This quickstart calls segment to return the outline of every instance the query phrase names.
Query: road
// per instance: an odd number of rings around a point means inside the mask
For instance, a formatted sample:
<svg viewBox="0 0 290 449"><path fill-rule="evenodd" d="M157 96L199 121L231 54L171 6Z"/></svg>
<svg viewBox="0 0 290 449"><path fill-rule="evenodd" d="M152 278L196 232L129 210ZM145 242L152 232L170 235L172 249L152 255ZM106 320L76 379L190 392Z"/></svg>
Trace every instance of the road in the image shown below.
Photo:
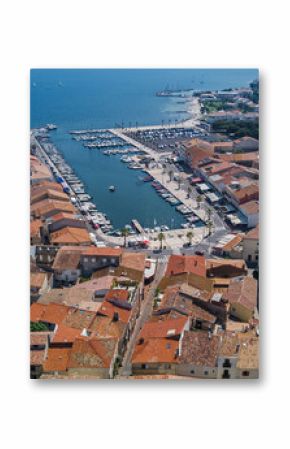
<svg viewBox="0 0 290 449"><path fill-rule="evenodd" d="M166 270L168 257L163 255L158 258L156 271L154 279L152 283L145 287L144 299L141 305L141 310L140 315L136 322L135 328L131 337L128 343L127 348L125 354L123 358L122 365L119 370L119 376L125 376L130 375L131 371L131 360L132 356L140 331L145 323L151 315L153 310L153 301L156 289L164 275Z"/></svg>

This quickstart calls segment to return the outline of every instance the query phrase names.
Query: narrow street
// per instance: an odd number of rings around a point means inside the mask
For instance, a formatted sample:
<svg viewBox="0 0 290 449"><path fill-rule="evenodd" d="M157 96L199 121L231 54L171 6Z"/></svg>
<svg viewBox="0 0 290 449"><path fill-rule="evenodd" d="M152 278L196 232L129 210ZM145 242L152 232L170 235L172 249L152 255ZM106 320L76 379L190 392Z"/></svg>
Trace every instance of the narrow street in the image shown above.
<svg viewBox="0 0 290 449"><path fill-rule="evenodd" d="M152 313L153 307L153 301L156 289L161 280L165 273L168 259L167 256L162 255L158 260L156 272L153 282L147 286L145 286L144 293L144 299L141 305L141 310L140 315L136 322L135 328L131 337L128 343L126 351L122 362L122 366L120 367L118 376L126 376L130 374L131 370L130 364L132 355L137 341L138 336L145 322L148 320Z"/></svg>

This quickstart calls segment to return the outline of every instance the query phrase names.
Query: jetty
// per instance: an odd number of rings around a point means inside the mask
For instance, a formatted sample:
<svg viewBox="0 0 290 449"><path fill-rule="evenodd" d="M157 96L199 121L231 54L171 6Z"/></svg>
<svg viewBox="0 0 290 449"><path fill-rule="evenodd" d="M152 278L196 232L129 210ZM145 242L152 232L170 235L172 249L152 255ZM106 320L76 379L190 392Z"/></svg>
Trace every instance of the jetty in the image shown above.
<svg viewBox="0 0 290 449"><path fill-rule="evenodd" d="M132 219L132 224L138 233L143 234L145 234L145 232L143 228L140 223L139 223L137 219Z"/></svg>

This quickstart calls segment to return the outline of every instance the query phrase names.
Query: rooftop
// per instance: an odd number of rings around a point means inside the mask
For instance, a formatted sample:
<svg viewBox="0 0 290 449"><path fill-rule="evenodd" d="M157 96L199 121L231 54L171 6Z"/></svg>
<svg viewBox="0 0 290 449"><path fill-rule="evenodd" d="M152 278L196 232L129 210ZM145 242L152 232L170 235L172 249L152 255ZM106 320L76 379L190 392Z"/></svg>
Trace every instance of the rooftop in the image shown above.
<svg viewBox="0 0 290 449"><path fill-rule="evenodd" d="M63 325L69 327L77 329L80 329L89 328L89 327L96 315L97 314L93 311L89 311L81 309L75 308L71 308L67 314L62 322Z"/></svg>
<svg viewBox="0 0 290 449"><path fill-rule="evenodd" d="M49 348L48 351L47 357L43 365L43 372L66 371L67 369L69 357L71 350L70 348Z"/></svg>
<svg viewBox="0 0 290 449"><path fill-rule="evenodd" d="M61 247L58 251L53 264L52 268L55 270L64 270L68 269L72 270L77 269L80 260L80 256L82 253L86 248L85 247L77 246L68 246L64 247Z"/></svg>
<svg viewBox="0 0 290 449"><path fill-rule="evenodd" d="M132 358L132 364L160 363L176 363L177 361L179 346L179 341L173 340L169 340L166 338L150 338L140 341L135 347L134 352Z"/></svg>
<svg viewBox="0 0 290 449"><path fill-rule="evenodd" d="M88 243L91 244L91 240L88 232L86 229L82 228L71 227L67 226L68 227L65 227L60 230L50 233L50 239L51 243L78 244L84 244Z"/></svg>
<svg viewBox="0 0 290 449"><path fill-rule="evenodd" d="M181 353L179 363L184 364L190 364L198 366L212 367L216 366L217 356L218 358L219 341L219 337L215 335L212 335L207 332L196 332L186 331L183 338L182 342Z"/></svg>
<svg viewBox="0 0 290 449"><path fill-rule="evenodd" d="M104 257L109 256L116 257L120 257L122 253L122 249L120 248L114 248L108 247L100 248L92 246L87 248L82 252L83 257L84 256L95 256Z"/></svg>
<svg viewBox="0 0 290 449"><path fill-rule="evenodd" d="M162 338L174 338L180 336L184 330L185 327L188 322L188 318L187 316L175 319L169 319L165 321L150 321L145 324L140 334L139 333L139 338L143 339Z"/></svg>
<svg viewBox="0 0 290 449"><path fill-rule="evenodd" d="M230 282L227 294L226 296L231 304L235 303L239 303L248 309L253 310L257 305L257 282L253 277L248 276L241 279L234 279Z"/></svg>
<svg viewBox="0 0 290 449"><path fill-rule="evenodd" d="M47 277L47 274L43 272L31 272L30 277L30 287L40 289L43 285Z"/></svg>
<svg viewBox="0 0 290 449"><path fill-rule="evenodd" d="M259 341L257 337L247 337L247 335L239 334L240 345L239 360L238 359L237 367L240 369L259 369Z"/></svg>
<svg viewBox="0 0 290 449"><path fill-rule="evenodd" d="M139 271L144 272L145 268L145 259L146 257L144 253L137 253L123 252L122 255L121 264L124 268L131 269Z"/></svg>
<svg viewBox="0 0 290 449"><path fill-rule="evenodd" d="M55 303L78 307L82 304L83 301L91 301L93 298L93 291L83 289L65 288L60 289L54 288L48 292L43 295L37 302L43 304Z"/></svg>
<svg viewBox="0 0 290 449"><path fill-rule="evenodd" d="M189 256L175 255L171 255L169 259L165 276L177 275L184 273L190 273L195 274L199 276L206 277L206 271L205 260L204 256Z"/></svg>
<svg viewBox="0 0 290 449"><path fill-rule="evenodd" d="M259 211L259 202L257 201L251 201L244 203L241 207L243 211L244 211L248 214L257 214Z"/></svg>
<svg viewBox="0 0 290 449"><path fill-rule="evenodd" d="M116 351L117 340L113 338L100 339L98 338L89 338L81 337L76 339L73 345L70 356L68 367L71 368L109 368Z"/></svg>
<svg viewBox="0 0 290 449"><path fill-rule="evenodd" d="M252 229L245 235L245 239L258 240L259 238L259 225L256 226L256 227Z"/></svg>

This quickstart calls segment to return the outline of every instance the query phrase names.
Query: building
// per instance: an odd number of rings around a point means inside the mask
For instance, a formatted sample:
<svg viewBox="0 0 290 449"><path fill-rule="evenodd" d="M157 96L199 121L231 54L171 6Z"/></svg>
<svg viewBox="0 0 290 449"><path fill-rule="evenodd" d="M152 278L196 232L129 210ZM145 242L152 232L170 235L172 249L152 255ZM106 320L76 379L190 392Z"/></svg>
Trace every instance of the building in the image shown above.
<svg viewBox="0 0 290 449"><path fill-rule="evenodd" d="M70 351L67 363L67 369L69 374L85 375L92 375L101 378L113 378L114 374L114 365L118 355L118 348L117 339L111 338L91 338L81 337L76 339L71 350Z"/></svg>
<svg viewBox="0 0 290 449"><path fill-rule="evenodd" d="M30 241L31 245L35 245L40 244L42 240L41 237L41 228L43 223L42 222L40 219L35 219L30 222Z"/></svg>
<svg viewBox="0 0 290 449"><path fill-rule="evenodd" d="M175 373L177 361L179 353L179 341L166 338L150 338L146 339L139 339L135 347L132 359L132 375L145 374L173 374Z"/></svg>
<svg viewBox="0 0 290 449"><path fill-rule="evenodd" d="M53 180L53 176L52 174L46 165L41 162L36 156L32 155L30 155L30 178L31 184L38 183L42 181L51 181Z"/></svg>
<svg viewBox="0 0 290 449"><path fill-rule="evenodd" d="M244 322L249 322L254 316L257 306L257 281L253 278L248 276L241 279L233 279L229 285L228 291L226 296L229 302L230 308L229 310L231 315L240 320Z"/></svg>
<svg viewBox="0 0 290 449"><path fill-rule="evenodd" d="M122 253L122 248L112 248L108 247L102 248L90 247L82 252L80 260L80 265L83 276L90 276L94 272L100 269L112 266L112 267L120 265L120 260Z"/></svg>
<svg viewBox="0 0 290 449"><path fill-rule="evenodd" d="M239 233L237 234L228 234L216 243L213 248L213 254L214 254L220 257L226 257L236 259L241 259L243 256L243 248L242 244L243 240L243 234Z"/></svg>
<svg viewBox="0 0 290 449"><path fill-rule="evenodd" d="M48 273L42 272L31 272L30 277L30 298L31 302L33 302L37 301L39 297L40 297L51 288L51 283L50 279L51 275L49 277Z"/></svg>
<svg viewBox="0 0 290 449"><path fill-rule="evenodd" d="M31 332L30 335L30 379L36 379L40 377L42 373L43 364L47 356L48 349L49 343L49 338L50 332Z"/></svg>
<svg viewBox="0 0 290 449"><path fill-rule="evenodd" d="M61 247L58 251L53 263L52 268L54 275L54 279L59 283L75 283L78 279L81 273L80 262L81 255L85 248L80 246L68 246L66 247Z"/></svg>
<svg viewBox="0 0 290 449"><path fill-rule="evenodd" d="M61 246L68 245L68 246L75 245L79 245L88 246L92 244L91 239L87 230L85 227L73 227L67 226L60 229L56 231L51 232L49 236L50 244L55 245Z"/></svg>
<svg viewBox="0 0 290 449"><path fill-rule="evenodd" d="M31 192L31 204L34 204L46 199L50 199L54 200L61 201L69 202L69 198L67 194L63 193L62 191L56 190L53 188L42 188L42 189Z"/></svg>
<svg viewBox="0 0 290 449"><path fill-rule="evenodd" d="M243 151L258 151L259 149L259 141L256 139L248 136L244 136L244 137L237 139L233 141L233 150L234 152Z"/></svg>
<svg viewBox="0 0 290 449"><path fill-rule="evenodd" d="M253 200L242 204L240 207L241 212L243 213L247 220L247 226L248 228L252 228L257 226L259 222L259 202L255 200Z"/></svg>
<svg viewBox="0 0 290 449"><path fill-rule="evenodd" d="M259 265L259 225L256 226L256 227L252 229L244 236L243 241L243 257L246 261L249 267L254 267Z"/></svg>
<svg viewBox="0 0 290 449"><path fill-rule="evenodd" d="M180 353L176 370L176 374L183 376L192 376L202 378L217 378L217 365L219 346L219 337L208 332L193 332L189 331L184 333L184 336L182 340Z"/></svg>
<svg viewBox="0 0 290 449"><path fill-rule="evenodd" d="M30 213L33 218L38 218L45 219L61 212L69 213L75 215L77 212L74 206L70 202L54 200L47 198L31 205L30 209Z"/></svg>

